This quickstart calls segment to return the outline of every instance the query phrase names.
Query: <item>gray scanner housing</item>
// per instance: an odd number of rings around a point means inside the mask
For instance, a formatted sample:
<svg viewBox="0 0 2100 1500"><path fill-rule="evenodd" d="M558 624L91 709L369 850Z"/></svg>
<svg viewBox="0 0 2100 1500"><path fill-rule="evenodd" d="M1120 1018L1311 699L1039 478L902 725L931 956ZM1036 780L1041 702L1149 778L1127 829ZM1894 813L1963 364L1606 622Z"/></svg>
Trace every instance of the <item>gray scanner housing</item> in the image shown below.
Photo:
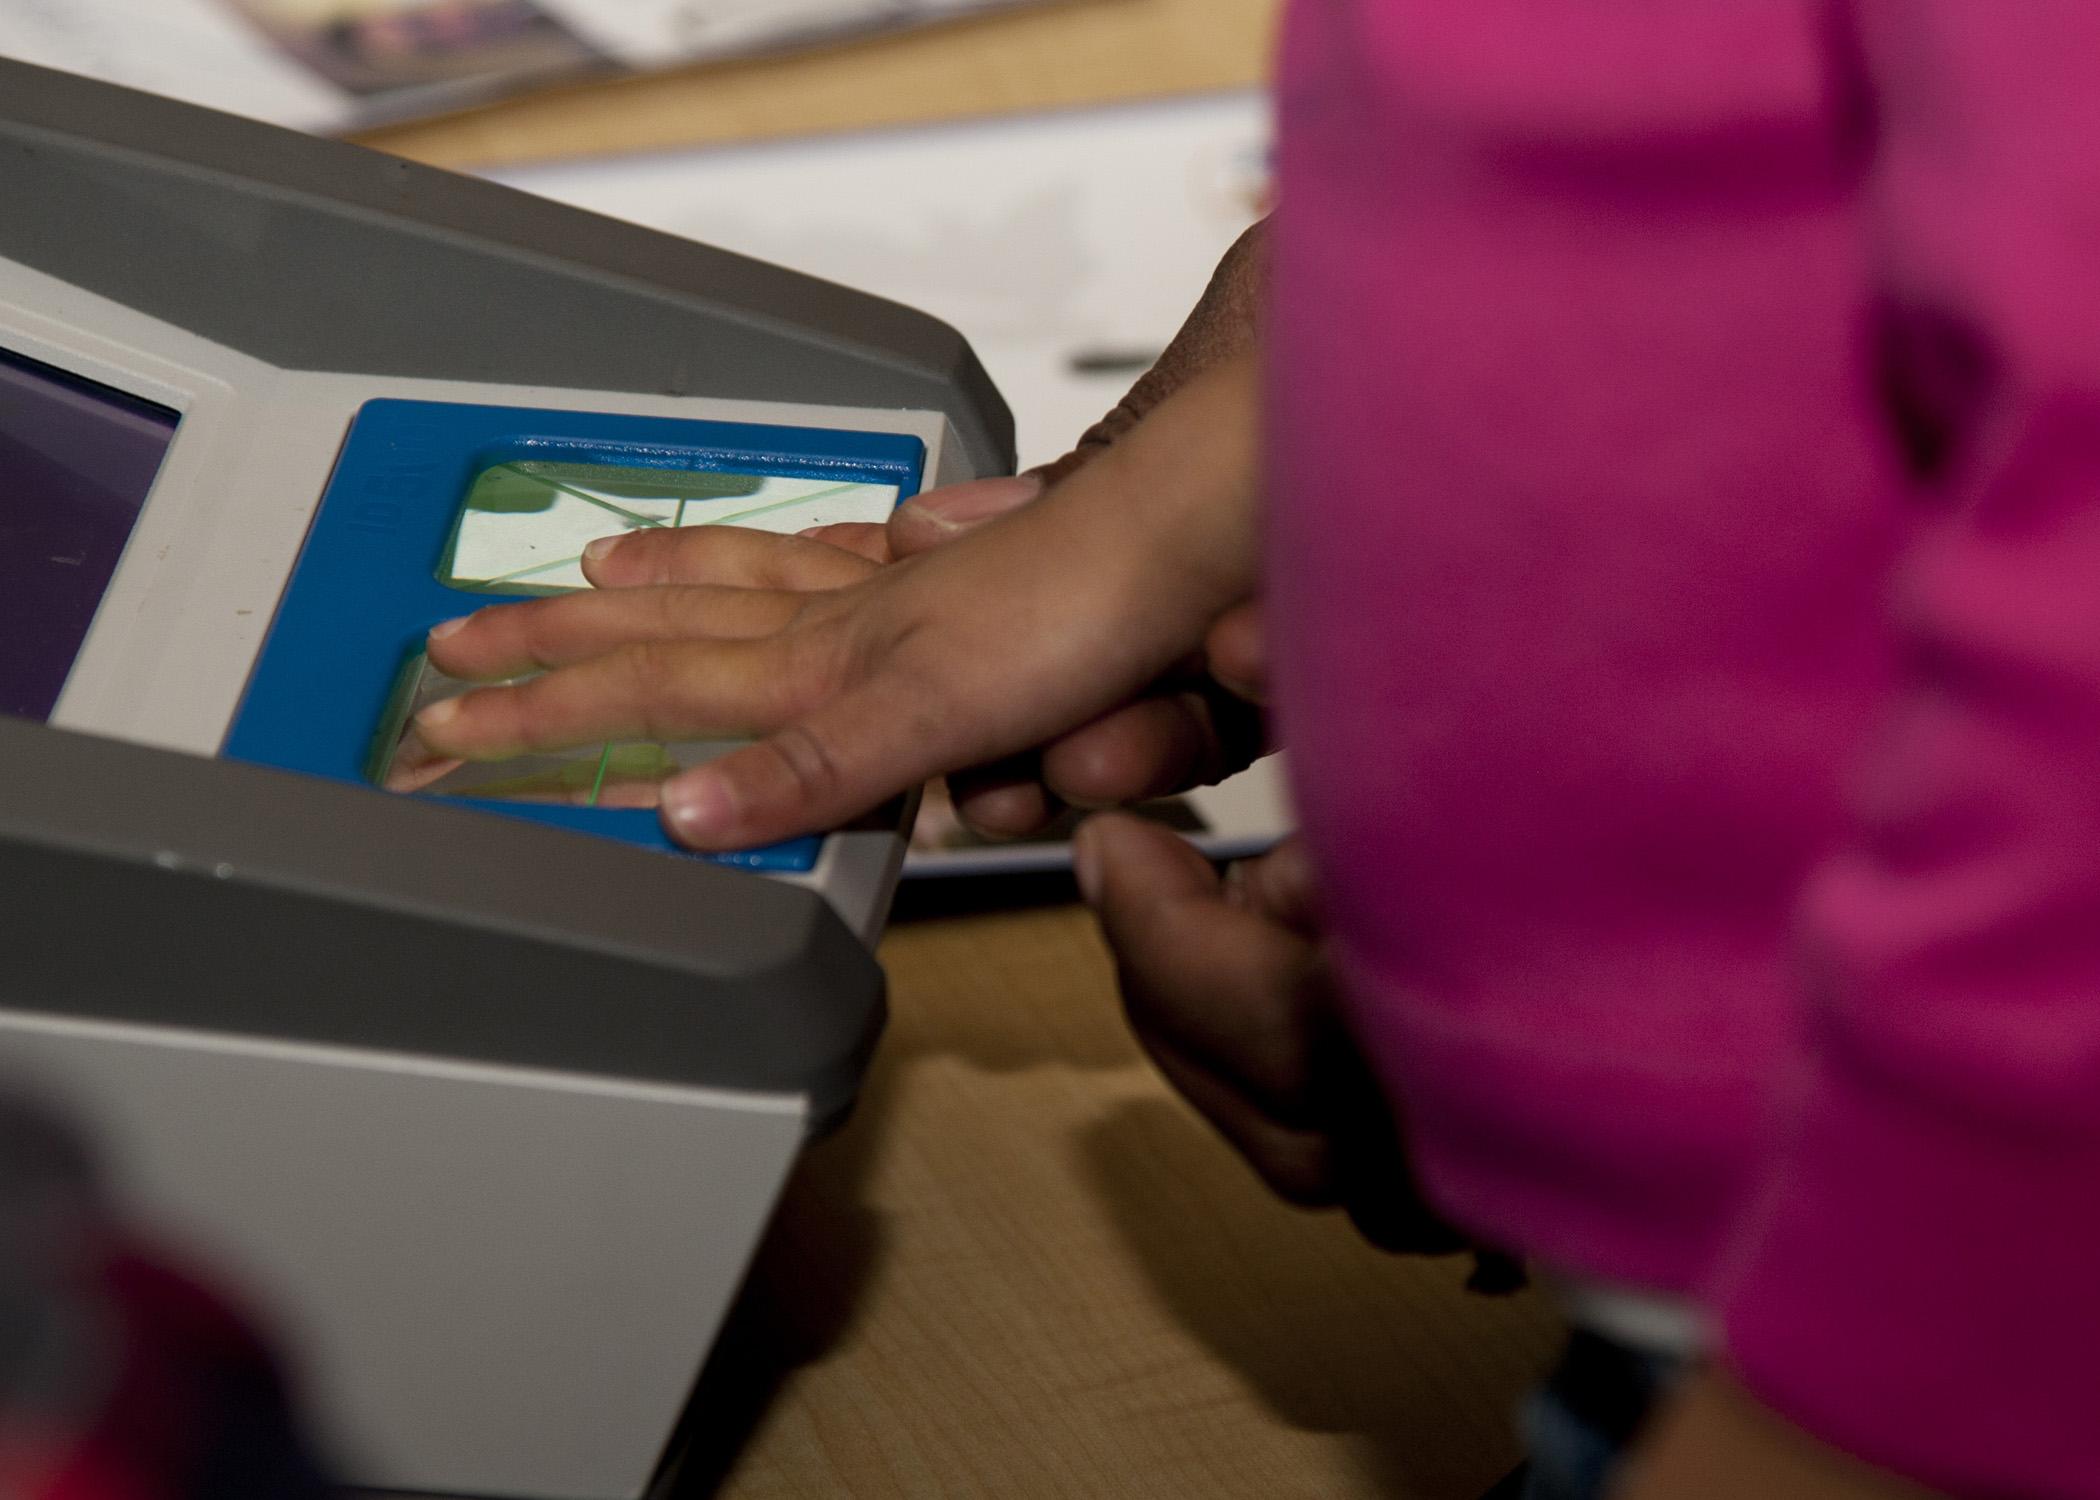
<svg viewBox="0 0 2100 1500"><path fill-rule="evenodd" d="M821 891L457 808L23 722L0 720L0 1077L44 1090L91 1130L118 1194L151 1229L237 1289L284 1344L309 1413L349 1482L374 1489L543 1500L632 1500L647 1489L800 1145L849 1106L884 1017L879 968ZM225 479L310 509L351 407L315 426L312 403L411 389L423 400L546 387L598 409L677 414L714 402L773 403L803 424L844 407L933 434L941 478L1012 471L1011 418L962 338L930 317L802 276L437 170L0 60L0 314L80 326L84 347L143 341L160 371L208 360L215 404L183 427L271 457ZM298 464L266 385L310 386ZM223 558L198 543L168 587L217 594ZM186 705L183 648L144 683ZM130 739L163 739L141 711Z"/></svg>
<svg viewBox="0 0 2100 1500"><path fill-rule="evenodd" d="M915 408L945 413L980 473L1012 472L1013 419L965 340L941 321L899 305L743 257L343 143L322 140L0 59L0 254L284 368L822 405Z"/></svg>
<svg viewBox="0 0 2100 1500"><path fill-rule="evenodd" d="M419 800L90 737L0 717L0 891L0 1003L10 1010L495 1066L577 1072L639 1084L806 1095L818 1124L849 1107L884 1018L882 971L817 892L704 863Z"/></svg>

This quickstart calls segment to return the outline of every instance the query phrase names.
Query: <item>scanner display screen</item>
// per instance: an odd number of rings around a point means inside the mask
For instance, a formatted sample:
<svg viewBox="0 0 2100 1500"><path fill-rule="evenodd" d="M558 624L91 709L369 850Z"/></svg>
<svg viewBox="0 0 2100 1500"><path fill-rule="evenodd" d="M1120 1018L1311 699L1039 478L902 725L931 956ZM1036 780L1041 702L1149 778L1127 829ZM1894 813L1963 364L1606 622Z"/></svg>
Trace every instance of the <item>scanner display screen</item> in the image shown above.
<svg viewBox="0 0 2100 1500"><path fill-rule="evenodd" d="M897 486L821 478L770 476L696 469L518 460L496 464L477 475L464 504L439 576L447 586L478 592L550 594L588 587L581 554L592 541L639 530L721 525L788 533L841 522L883 522L900 501Z"/></svg>
<svg viewBox="0 0 2100 1500"><path fill-rule="evenodd" d="M0 714L47 720L66 681L177 430L177 413L0 349Z"/></svg>
<svg viewBox="0 0 2100 1500"><path fill-rule="evenodd" d="M520 459L494 464L474 476L437 574L441 584L471 592L548 595L589 588L582 552L594 540L645 530L732 526L787 533L844 522L882 523L900 502L899 486L818 476L780 476L674 466L620 465ZM378 785L399 792L587 807L632 809L657 807L665 780L745 743L738 740L594 745L489 764L465 764L433 758L410 727L414 715L434 702L468 691L473 685L446 677L418 657L398 685L367 773Z"/></svg>

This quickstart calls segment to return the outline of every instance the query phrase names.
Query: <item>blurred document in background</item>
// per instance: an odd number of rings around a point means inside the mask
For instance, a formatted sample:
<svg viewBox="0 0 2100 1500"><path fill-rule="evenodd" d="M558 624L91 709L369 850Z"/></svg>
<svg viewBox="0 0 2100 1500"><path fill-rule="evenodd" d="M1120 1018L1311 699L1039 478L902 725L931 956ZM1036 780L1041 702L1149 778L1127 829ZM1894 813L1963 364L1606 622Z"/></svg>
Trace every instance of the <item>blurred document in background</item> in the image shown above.
<svg viewBox="0 0 2100 1500"><path fill-rule="evenodd" d="M490 175L512 186L786 266L898 301L946 320L967 336L1015 412L1023 467L1056 458L1115 403L1169 341L1196 302L1225 249L1264 212L1269 190L1269 111L1265 94L1249 91L966 123L515 168Z"/></svg>
<svg viewBox="0 0 2100 1500"><path fill-rule="evenodd" d="M809 41L831 34L909 25L1021 0L0 0L0 55L91 76L299 128L330 132L447 109L564 75L646 69Z"/></svg>
<svg viewBox="0 0 2100 1500"><path fill-rule="evenodd" d="M960 124L512 169L492 175L513 186L753 256L891 298L943 318L967 336L1014 410L1023 467L1057 458L1119 399L1178 330L1228 246L1265 211L1269 193L1270 117L1266 95L1251 91ZM1272 761L1229 783L1150 810L1223 858L1267 847L1288 825L1281 775ZM1068 827L1023 844L976 847L934 797L922 819L911 874L1054 867L1069 862Z"/></svg>

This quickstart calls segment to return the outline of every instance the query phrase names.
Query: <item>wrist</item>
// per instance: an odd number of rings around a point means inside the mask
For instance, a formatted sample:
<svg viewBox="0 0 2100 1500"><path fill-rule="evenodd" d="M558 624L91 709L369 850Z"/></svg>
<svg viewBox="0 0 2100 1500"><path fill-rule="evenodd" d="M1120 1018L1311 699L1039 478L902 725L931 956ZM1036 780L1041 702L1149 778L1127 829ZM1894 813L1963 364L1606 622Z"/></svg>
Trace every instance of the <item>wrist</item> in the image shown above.
<svg viewBox="0 0 2100 1500"><path fill-rule="evenodd" d="M1254 595L1259 573L1260 367L1252 353L1221 362L1189 382L1120 442L1052 491L1035 508L1050 545L1089 549L1101 560L1103 578L1114 581L1122 601L1144 615L1172 615L1158 622L1175 633L1199 634L1224 611Z"/></svg>
<svg viewBox="0 0 2100 1500"><path fill-rule="evenodd" d="M1708 1370L1693 1376L1671 1400L1638 1448L1612 1492L1612 1500L1768 1500L1775 1495L1795 1500L1930 1500L1937 1493L1868 1465L1827 1445L1765 1407L1724 1371Z"/></svg>

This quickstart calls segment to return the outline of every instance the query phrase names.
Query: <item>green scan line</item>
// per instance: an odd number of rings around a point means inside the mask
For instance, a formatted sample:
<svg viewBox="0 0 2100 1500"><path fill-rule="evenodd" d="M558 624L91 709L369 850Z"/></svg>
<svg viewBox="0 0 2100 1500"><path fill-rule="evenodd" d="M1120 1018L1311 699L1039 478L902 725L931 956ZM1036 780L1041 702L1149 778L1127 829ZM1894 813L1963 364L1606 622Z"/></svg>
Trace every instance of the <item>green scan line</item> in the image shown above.
<svg viewBox="0 0 2100 1500"><path fill-rule="evenodd" d="M594 808L598 806L604 785L607 779L614 748L612 742L607 742L604 746L597 766L596 775L585 806Z"/></svg>
<svg viewBox="0 0 2100 1500"><path fill-rule="evenodd" d="M665 524L662 520L629 510L615 503L561 481L543 475L527 474L517 469L515 465L503 465L530 481L543 484L560 493L565 494L628 520L637 528L662 528Z"/></svg>
<svg viewBox="0 0 2100 1500"><path fill-rule="evenodd" d="M492 578L480 580L476 587L486 590L493 589L497 586L574 564L580 566L581 553L532 566Z"/></svg>
<svg viewBox="0 0 2100 1500"><path fill-rule="evenodd" d="M868 487L858 482L838 485L764 505L714 520L707 524L722 525L732 525L747 518L862 488Z"/></svg>
<svg viewBox="0 0 2100 1500"><path fill-rule="evenodd" d="M512 464L498 465L532 482L544 484L552 489L615 515L629 522L634 529L661 529L665 524L662 520L635 512L558 480L542 475L525 473ZM487 589L572 565L581 566L580 553L546 562L480 581L480 587ZM680 499L681 514L685 502Z"/></svg>
<svg viewBox="0 0 2100 1500"><path fill-rule="evenodd" d="M862 483L857 482L838 485L781 500L701 523L709 525L732 525L752 517L868 487ZM558 481L535 475L525 475L529 478L631 521L636 529L663 529L667 522L634 512ZM488 589L573 565L581 566L582 557L580 553L479 581L479 588ZM672 530L683 526L690 497L680 496L673 521L667 524Z"/></svg>

